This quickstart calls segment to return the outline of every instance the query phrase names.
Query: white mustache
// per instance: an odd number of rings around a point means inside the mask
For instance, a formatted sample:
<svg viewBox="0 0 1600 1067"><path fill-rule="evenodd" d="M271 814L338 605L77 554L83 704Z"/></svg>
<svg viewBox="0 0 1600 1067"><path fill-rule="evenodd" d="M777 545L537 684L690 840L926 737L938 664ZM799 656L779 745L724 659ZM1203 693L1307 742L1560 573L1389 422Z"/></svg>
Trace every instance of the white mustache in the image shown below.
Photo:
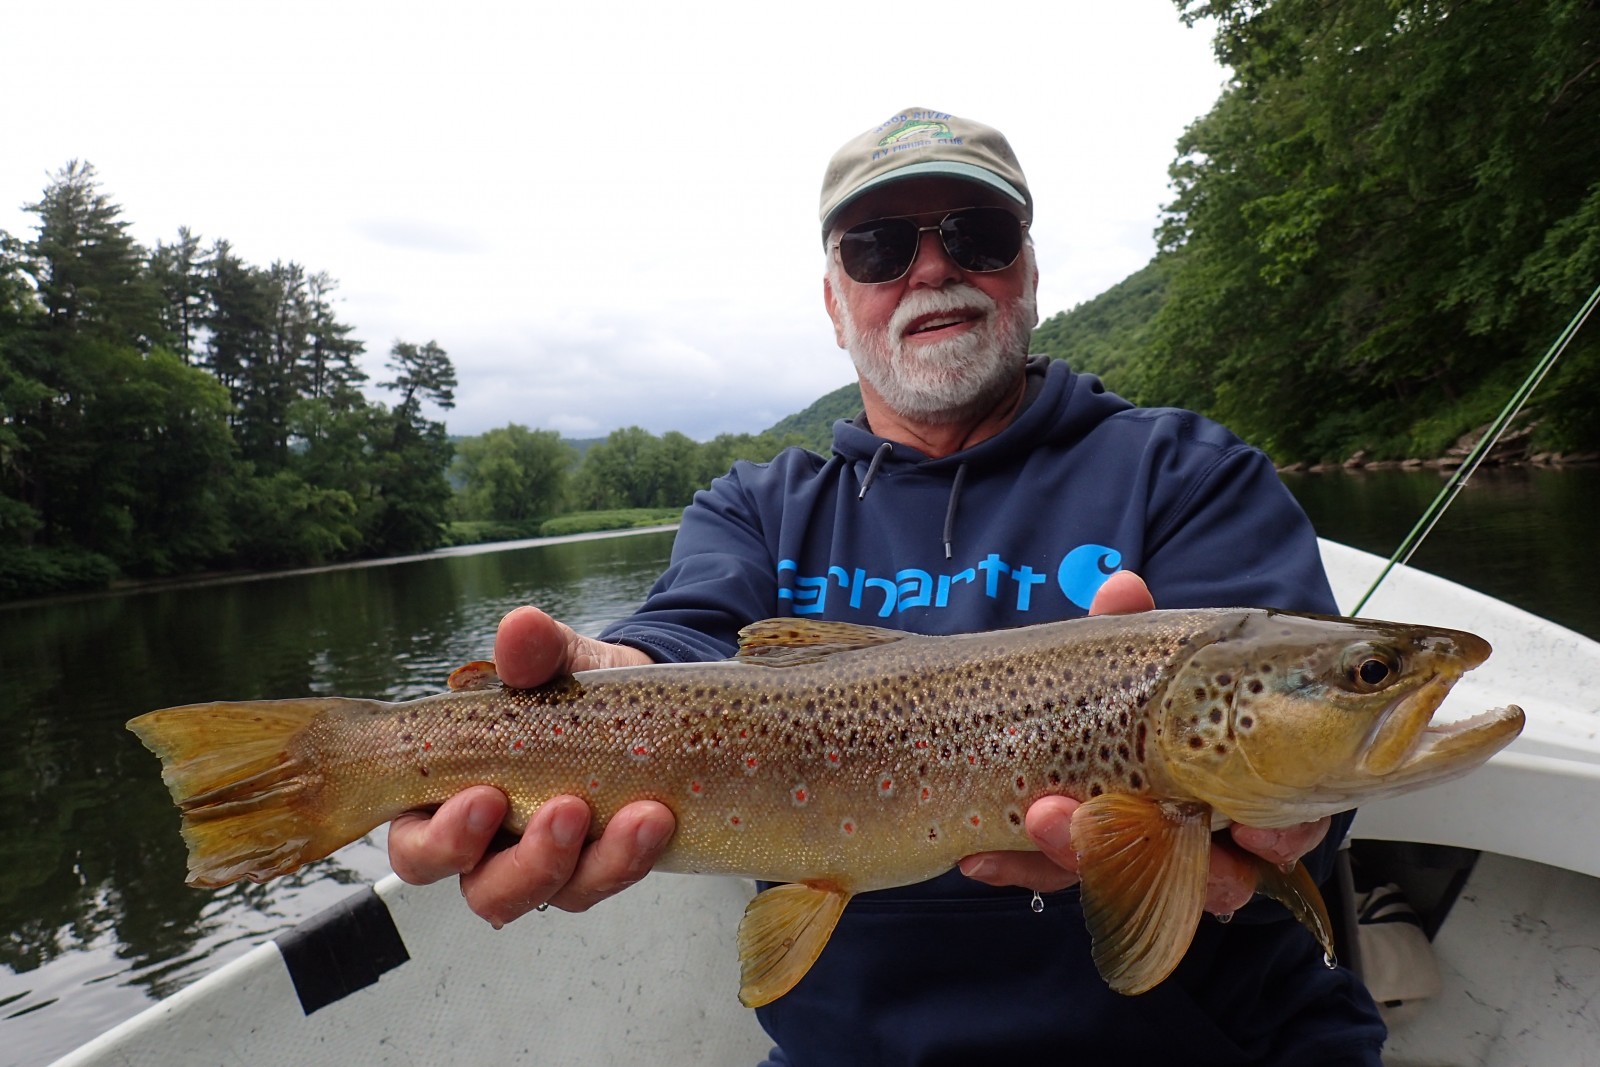
<svg viewBox="0 0 1600 1067"><path fill-rule="evenodd" d="M896 341L903 339L912 322L918 318L931 314L963 312L977 312L987 319L993 318L999 306L988 294L967 283L957 283L938 289L920 289L909 292L894 311L888 324L888 335Z"/></svg>

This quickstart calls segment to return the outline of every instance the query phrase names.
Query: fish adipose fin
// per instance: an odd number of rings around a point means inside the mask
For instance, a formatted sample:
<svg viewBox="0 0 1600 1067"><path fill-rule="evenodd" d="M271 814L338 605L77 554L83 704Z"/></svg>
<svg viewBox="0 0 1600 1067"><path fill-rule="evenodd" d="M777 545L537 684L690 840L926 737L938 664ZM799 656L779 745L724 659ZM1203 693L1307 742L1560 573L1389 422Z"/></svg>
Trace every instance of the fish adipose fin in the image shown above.
<svg viewBox="0 0 1600 1067"><path fill-rule="evenodd" d="M837 622L774 618L750 624L740 631L736 660L772 667L790 667L819 662L834 654L865 649L898 641L914 636L904 631Z"/></svg>
<svg viewBox="0 0 1600 1067"><path fill-rule="evenodd" d="M188 885L204 888L220 887L244 877L260 883L327 855L355 837L329 828L307 814L308 805L322 785L320 773L298 754L300 734L318 717L358 702L337 697L239 703L221 702L164 709L136 717L126 724L162 762L163 779L182 814L182 833L189 850Z"/></svg>
<svg viewBox="0 0 1600 1067"><path fill-rule="evenodd" d="M1164 980L1179 963L1191 943L1203 911L1210 857L1210 812L1204 805L1122 794L1103 794L1084 803L1074 814L1071 829L1080 869L1082 906L1092 941L1092 958L1105 981L1117 992L1129 995L1145 992Z"/></svg>
<svg viewBox="0 0 1600 1067"><path fill-rule="evenodd" d="M1259 857L1255 857L1258 874L1257 891L1283 904L1297 920L1309 930L1323 948L1330 966L1336 962L1331 921L1321 894L1305 865L1296 861L1288 871Z"/></svg>
<svg viewBox="0 0 1600 1067"><path fill-rule="evenodd" d="M805 975L822 951L852 894L840 889L796 883L777 886L757 895L748 905L739 926L737 940L741 965L740 1002L749 1008L761 1007L784 995Z"/></svg>
<svg viewBox="0 0 1600 1067"><path fill-rule="evenodd" d="M502 684L499 678L495 664L489 661L473 661L458 668L448 676L447 685L450 691L472 690L496 688Z"/></svg>

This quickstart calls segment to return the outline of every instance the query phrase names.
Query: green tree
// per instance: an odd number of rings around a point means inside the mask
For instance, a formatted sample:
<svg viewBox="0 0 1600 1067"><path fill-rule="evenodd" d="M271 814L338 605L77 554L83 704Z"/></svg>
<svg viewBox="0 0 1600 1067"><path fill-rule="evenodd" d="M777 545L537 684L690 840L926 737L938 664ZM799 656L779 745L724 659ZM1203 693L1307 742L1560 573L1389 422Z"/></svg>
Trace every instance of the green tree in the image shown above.
<svg viewBox="0 0 1600 1067"><path fill-rule="evenodd" d="M577 455L554 431L533 431L514 423L457 444L454 469L462 484L460 496L462 516L468 519L523 522L558 514L565 505L569 476Z"/></svg>
<svg viewBox="0 0 1600 1067"><path fill-rule="evenodd" d="M455 370L446 352L433 341L420 345L396 340L387 363L395 376L379 385L401 395L393 410L375 409L370 440L374 455L373 491L360 515L365 548L383 554L422 551L439 545L453 493L445 476L453 451L443 423L426 419L421 410L425 401L447 410L454 406Z"/></svg>
<svg viewBox="0 0 1600 1067"><path fill-rule="evenodd" d="M1592 225L1600 216L1600 70L1592 49L1600 34L1600 7L1584 0L1555 0L1539 5L1411 0L1177 0L1186 21L1214 20L1217 55L1235 71L1231 88L1181 140L1163 246L1175 257L1171 291L1130 374L1140 400L1202 406L1286 458L1338 454L1377 438L1390 451L1427 450L1489 415L1600 277L1600 247ZM1587 339L1570 353L1561 378L1541 394L1551 430L1600 438L1592 420L1573 417L1598 402L1600 344Z"/></svg>

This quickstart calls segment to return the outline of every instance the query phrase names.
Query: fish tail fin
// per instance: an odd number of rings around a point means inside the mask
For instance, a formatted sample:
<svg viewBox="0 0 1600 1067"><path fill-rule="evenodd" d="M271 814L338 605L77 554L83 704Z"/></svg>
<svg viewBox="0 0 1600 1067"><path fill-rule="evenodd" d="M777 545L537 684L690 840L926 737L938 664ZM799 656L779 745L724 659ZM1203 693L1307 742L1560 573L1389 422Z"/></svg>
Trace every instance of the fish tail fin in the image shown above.
<svg viewBox="0 0 1600 1067"><path fill-rule="evenodd" d="M325 856L361 835L327 823L316 801L324 783L308 728L322 716L354 704L373 703L335 698L195 704L156 711L131 719L126 726L161 760L163 780L182 813L182 833L189 850L187 884L205 888L219 887L245 877L259 883Z"/></svg>

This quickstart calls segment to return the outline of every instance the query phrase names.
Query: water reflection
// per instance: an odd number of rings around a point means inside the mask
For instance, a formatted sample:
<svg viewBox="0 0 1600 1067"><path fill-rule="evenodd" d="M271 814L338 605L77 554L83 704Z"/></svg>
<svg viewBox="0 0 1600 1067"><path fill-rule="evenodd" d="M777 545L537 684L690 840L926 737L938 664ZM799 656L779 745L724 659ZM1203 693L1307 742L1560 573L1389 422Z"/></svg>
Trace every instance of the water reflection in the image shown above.
<svg viewBox="0 0 1600 1067"><path fill-rule="evenodd" d="M248 699L334 693L402 699L438 691L452 668L489 655L497 619L515 605L535 602L588 634L635 606L666 562L672 535L648 534L241 582L162 590L0 610L0 728L10 743L0 782L0 914L0 1062L43 1063L219 964L347 895L351 884L374 880L388 870L380 836L264 886L243 884L208 893L184 887L185 857L175 814L154 759L122 726L128 717L154 708L212 699Z"/></svg>
<svg viewBox="0 0 1600 1067"><path fill-rule="evenodd" d="M1411 560L1412 565L1476 588L1583 633L1600 639L1600 553L1596 552L1600 529L1592 503L1600 494L1600 468L1587 466L1561 469L1522 467L1482 469L1473 476ZM1445 483L1445 475L1430 472L1387 470L1290 475L1284 478L1323 535L1387 557L1399 545Z"/></svg>

